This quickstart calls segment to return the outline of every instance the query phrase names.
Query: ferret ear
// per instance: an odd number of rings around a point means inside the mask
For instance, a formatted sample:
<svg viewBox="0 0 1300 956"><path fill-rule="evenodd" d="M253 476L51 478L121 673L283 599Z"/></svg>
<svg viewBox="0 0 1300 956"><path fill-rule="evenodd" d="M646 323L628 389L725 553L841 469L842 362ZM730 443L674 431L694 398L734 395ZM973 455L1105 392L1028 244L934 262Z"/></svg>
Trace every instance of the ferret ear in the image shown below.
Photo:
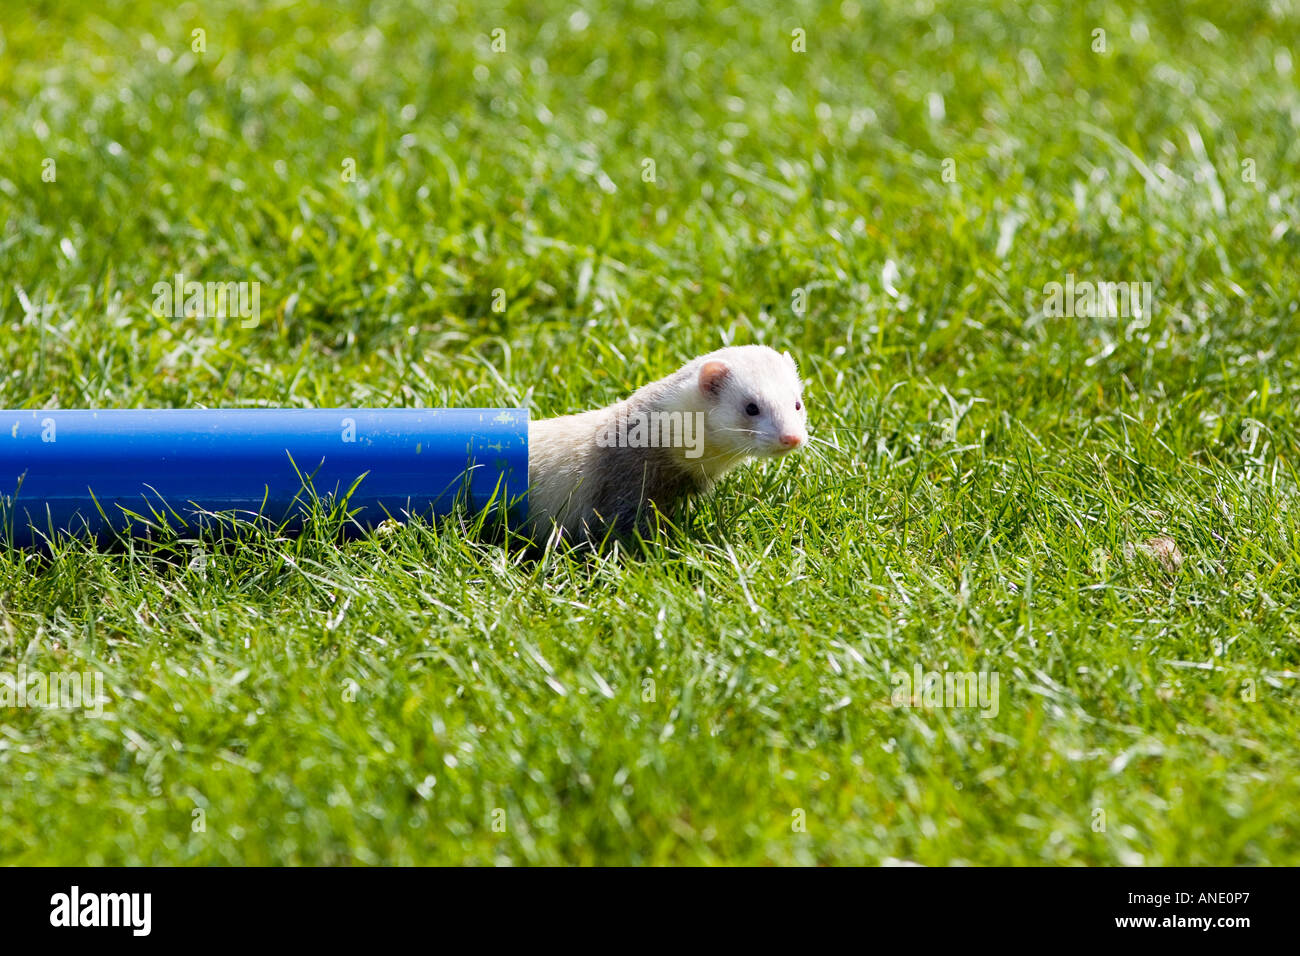
<svg viewBox="0 0 1300 956"><path fill-rule="evenodd" d="M796 373L798 369L797 364L788 350L782 352L782 355L785 360L790 363L791 367L795 369Z"/></svg>
<svg viewBox="0 0 1300 956"><path fill-rule="evenodd" d="M706 395L713 396L718 395L725 380L730 373L730 368L725 362L718 360L711 360L704 363L700 368L698 376L699 389Z"/></svg>

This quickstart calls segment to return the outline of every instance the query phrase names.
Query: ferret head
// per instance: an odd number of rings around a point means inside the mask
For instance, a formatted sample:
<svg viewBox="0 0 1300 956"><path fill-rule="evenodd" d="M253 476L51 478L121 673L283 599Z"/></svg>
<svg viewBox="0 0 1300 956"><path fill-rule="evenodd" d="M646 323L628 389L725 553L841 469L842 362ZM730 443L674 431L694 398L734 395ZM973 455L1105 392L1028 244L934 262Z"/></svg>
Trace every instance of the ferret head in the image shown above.
<svg viewBox="0 0 1300 956"><path fill-rule="evenodd" d="M704 456L723 470L746 457L767 457L783 455L807 443L806 414L802 399L803 387L794 361L788 352L780 353L767 346L726 347L691 362L697 399L706 415Z"/></svg>

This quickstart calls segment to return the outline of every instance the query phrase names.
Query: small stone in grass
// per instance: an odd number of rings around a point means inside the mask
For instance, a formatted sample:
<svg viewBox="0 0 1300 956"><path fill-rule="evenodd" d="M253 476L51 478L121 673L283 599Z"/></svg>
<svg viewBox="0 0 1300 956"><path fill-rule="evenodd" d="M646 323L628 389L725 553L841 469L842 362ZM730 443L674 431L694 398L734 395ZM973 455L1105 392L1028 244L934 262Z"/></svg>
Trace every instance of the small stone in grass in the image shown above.
<svg viewBox="0 0 1300 956"><path fill-rule="evenodd" d="M1155 536L1148 539L1142 546L1142 550L1163 566L1166 570L1177 571L1182 565L1184 558L1175 541L1167 536Z"/></svg>

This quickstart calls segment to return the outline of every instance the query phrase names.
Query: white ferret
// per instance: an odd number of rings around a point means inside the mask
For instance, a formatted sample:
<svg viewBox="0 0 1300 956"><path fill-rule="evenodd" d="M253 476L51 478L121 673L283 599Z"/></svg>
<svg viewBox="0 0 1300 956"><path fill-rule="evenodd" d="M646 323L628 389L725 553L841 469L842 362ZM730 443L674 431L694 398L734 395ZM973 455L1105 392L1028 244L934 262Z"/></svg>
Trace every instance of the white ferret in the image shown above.
<svg viewBox="0 0 1300 956"><path fill-rule="evenodd" d="M644 524L653 506L663 512L685 496L709 493L720 476L747 458L781 456L807 443L803 387L793 358L765 346L741 346L720 349L692 360L675 373L641 388L625 400L597 410L529 423L528 534L539 543L555 533L567 538L599 539L608 530L622 533Z"/></svg>

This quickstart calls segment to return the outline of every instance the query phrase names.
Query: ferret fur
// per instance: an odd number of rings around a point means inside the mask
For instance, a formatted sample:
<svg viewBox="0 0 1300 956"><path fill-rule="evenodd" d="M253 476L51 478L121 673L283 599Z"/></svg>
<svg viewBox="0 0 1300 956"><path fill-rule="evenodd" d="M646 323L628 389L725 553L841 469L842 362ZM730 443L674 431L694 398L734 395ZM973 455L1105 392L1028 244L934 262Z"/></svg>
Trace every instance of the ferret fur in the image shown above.
<svg viewBox="0 0 1300 956"><path fill-rule="evenodd" d="M557 533L564 538L599 539L608 529L622 534L645 523L653 510L666 511L687 496L709 493L722 475L747 458L780 455L807 443L806 411L802 406L803 385L792 357L764 346L727 347L696 358L665 378L642 387L626 399L605 408L529 423L528 533L538 543ZM600 436L617 434L619 420L634 421L654 412L702 413L704 426L698 458L686 447L602 447ZM748 415L750 407L757 407L758 415Z"/></svg>

